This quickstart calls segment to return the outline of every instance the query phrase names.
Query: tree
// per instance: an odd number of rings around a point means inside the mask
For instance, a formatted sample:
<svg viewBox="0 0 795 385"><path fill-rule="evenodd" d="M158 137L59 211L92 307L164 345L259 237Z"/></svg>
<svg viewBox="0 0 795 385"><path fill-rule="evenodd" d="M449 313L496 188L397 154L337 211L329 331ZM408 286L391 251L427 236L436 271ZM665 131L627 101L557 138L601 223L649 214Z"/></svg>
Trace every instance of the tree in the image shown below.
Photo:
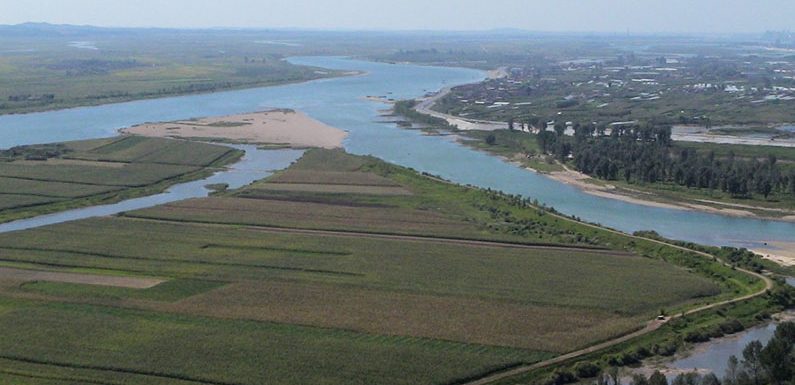
<svg viewBox="0 0 795 385"><path fill-rule="evenodd" d="M739 365L739 361L736 356L732 355L728 361L727 368L724 379L724 383L727 385L737 385L738 381L738 377L740 370Z"/></svg>
<svg viewBox="0 0 795 385"><path fill-rule="evenodd" d="M668 385L668 383L667 379L659 370L655 370L649 378L649 385Z"/></svg>
<svg viewBox="0 0 795 385"><path fill-rule="evenodd" d="M630 383L630 385L650 385L650 384L649 380L642 374L636 373L632 375L632 379Z"/></svg>
<svg viewBox="0 0 795 385"><path fill-rule="evenodd" d="M514 123L515 125L514 119L512 116L508 121L508 126L509 130L513 131L514 129Z"/></svg>
<svg viewBox="0 0 795 385"><path fill-rule="evenodd" d="M745 347L742 353L743 357L742 366L748 374L751 380L754 385L760 385L763 380L764 373L761 361L761 354L763 347L762 343L757 340L750 343Z"/></svg>
<svg viewBox="0 0 795 385"><path fill-rule="evenodd" d="M700 379L699 375L695 372L688 372L690 373L685 373L677 375L671 383L671 385L700 385Z"/></svg>
<svg viewBox="0 0 795 385"><path fill-rule="evenodd" d="M704 376L701 380L701 385L721 385L721 382L718 378L714 373L709 373Z"/></svg>
<svg viewBox="0 0 795 385"><path fill-rule="evenodd" d="M559 137L564 135L566 127L563 123L557 122L556 124L555 122L554 129L555 131Z"/></svg>
<svg viewBox="0 0 795 385"><path fill-rule="evenodd" d="M496 136L493 134L488 134L485 140L488 145L494 145L496 142Z"/></svg>
<svg viewBox="0 0 795 385"><path fill-rule="evenodd" d="M793 378L793 367L792 346L792 340L788 341L783 338L774 337L760 353L759 358L761 367L763 367L768 379L775 385L780 385L787 382Z"/></svg>

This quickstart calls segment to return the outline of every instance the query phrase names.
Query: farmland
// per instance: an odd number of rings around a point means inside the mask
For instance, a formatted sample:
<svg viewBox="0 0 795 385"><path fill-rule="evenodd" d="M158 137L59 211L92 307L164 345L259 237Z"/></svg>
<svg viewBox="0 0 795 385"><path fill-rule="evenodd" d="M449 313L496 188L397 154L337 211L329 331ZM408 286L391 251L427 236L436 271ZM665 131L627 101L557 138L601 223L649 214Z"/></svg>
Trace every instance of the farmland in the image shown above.
<svg viewBox="0 0 795 385"><path fill-rule="evenodd" d="M17 268L165 279L164 283L145 289L85 285L71 282L0 280L0 326L10 332L0 339L0 370L27 384L64 383L273 384L386 384L449 383L506 367L535 362L637 330L662 309L673 311L759 289L761 282L700 255L570 221L528 205L517 198L442 182L370 157L350 156L339 150L309 150L299 162L265 180L203 199L179 202L105 218L97 218L0 235L0 265ZM126 145L108 143L119 152Z"/></svg>
<svg viewBox="0 0 795 385"><path fill-rule="evenodd" d="M108 203L124 198L156 193L179 181L194 179L204 175L209 168L220 167L240 157L238 151L227 147L170 140L133 137L120 138L17 147L7 150L0 151L0 221L4 221L99 203Z"/></svg>
<svg viewBox="0 0 795 385"><path fill-rule="evenodd" d="M338 72L293 65L283 60L283 54L265 44L256 43L262 37L255 33L234 33L221 36L199 32L187 33L155 30L142 33L138 31L56 26L32 26L26 32L24 27L6 27L0 39L0 114L37 111L185 94L214 92L249 87L269 86L342 75ZM75 47L75 39L89 45Z"/></svg>

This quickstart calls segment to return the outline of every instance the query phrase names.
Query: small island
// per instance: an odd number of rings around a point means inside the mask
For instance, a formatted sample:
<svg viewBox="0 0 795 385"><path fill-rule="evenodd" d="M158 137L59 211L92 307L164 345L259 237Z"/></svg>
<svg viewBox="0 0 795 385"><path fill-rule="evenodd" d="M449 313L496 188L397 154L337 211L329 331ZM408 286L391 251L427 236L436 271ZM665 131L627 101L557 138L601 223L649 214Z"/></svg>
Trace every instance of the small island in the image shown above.
<svg viewBox="0 0 795 385"><path fill-rule="evenodd" d="M289 109L275 109L261 112L158 123L146 123L121 130L121 133L154 137L164 137L236 143L271 145L299 148L324 148L328 149L339 148L347 135L345 131L329 126L310 117L303 113Z"/></svg>

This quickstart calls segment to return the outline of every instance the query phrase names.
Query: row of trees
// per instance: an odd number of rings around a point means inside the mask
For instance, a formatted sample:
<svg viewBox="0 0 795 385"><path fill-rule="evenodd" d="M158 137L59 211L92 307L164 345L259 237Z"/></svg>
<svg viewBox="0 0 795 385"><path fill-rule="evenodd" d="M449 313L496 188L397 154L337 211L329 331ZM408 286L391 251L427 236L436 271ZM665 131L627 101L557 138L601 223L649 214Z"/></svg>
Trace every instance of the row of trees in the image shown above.
<svg viewBox="0 0 795 385"><path fill-rule="evenodd" d="M541 132L538 137L539 145L545 153L550 153L560 160L573 159L575 167L581 172L602 179L646 183L667 182L688 187L723 191L737 197L749 197L756 193L767 198L774 193L795 195L795 170L784 174L773 155L764 160L736 158L732 153L722 159L711 152L702 155L691 149L676 149L672 145L670 128L666 126L638 125L613 128L609 136L593 136L597 128L590 126L575 126L574 140L565 137L558 132Z"/></svg>

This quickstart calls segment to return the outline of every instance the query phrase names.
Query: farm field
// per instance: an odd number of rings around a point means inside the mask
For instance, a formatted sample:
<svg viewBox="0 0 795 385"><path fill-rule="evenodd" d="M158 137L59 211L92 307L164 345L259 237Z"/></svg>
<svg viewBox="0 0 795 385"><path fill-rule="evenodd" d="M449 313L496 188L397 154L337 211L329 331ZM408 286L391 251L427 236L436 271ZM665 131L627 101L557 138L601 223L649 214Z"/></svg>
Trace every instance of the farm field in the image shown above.
<svg viewBox="0 0 795 385"><path fill-rule="evenodd" d="M302 384L446 384L506 367L535 362L637 330L664 308L673 311L746 291L759 284L733 270L696 255L568 221L526 205L512 197L445 183L372 158L348 155L338 150L310 150L295 165L265 180L211 197L125 213L121 216L90 219L0 235L0 266L35 270L162 279L167 281L146 289L24 279L0 279L0 326L10 332L0 340L0 372L17 375L21 384L46 384L56 380L99 383ZM362 189L340 192L340 185ZM382 188L401 189L402 194L392 194Z"/></svg>
<svg viewBox="0 0 795 385"><path fill-rule="evenodd" d="M0 221L5 221L99 203L109 203L122 197L131 197L159 192L175 182L200 177L209 167L220 167L236 159L239 155L238 151L229 147L181 141L135 137L121 137L117 138L18 147L0 151Z"/></svg>
<svg viewBox="0 0 795 385"><path fill-rule="evenodd" d="M342 75L338 72L293 65L284 60L285 54L274 48L256 41L262 37L255 33L246 32L217 35L204 32L186 34L152 30L147 32L60 26L42 26L41 30L15 33L13 27L5 29L0 41L0 114L38 111L186 94L204 93L251 87L262 87ZM88 47L75 47L73 38L90 42Z"/></svg>

